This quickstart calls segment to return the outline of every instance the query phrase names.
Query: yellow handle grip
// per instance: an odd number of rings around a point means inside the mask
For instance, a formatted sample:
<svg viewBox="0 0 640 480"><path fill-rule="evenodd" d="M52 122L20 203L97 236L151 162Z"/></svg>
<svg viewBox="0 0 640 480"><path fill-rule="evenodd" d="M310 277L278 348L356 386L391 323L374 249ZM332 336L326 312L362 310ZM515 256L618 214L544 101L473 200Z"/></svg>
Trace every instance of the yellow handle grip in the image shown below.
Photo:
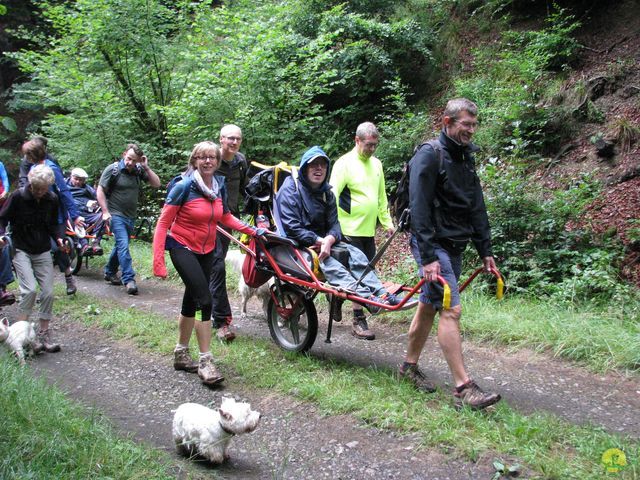
<svg viewBox="0 0 640 480"><path fill-rule="evenodd" d="M451 307L451 290L448 284L449 283L444 283L443 288L444 289L443 296L443 308L446 309L450 309Z"/></svg>
<svg viewBox="0 0 640 480"><path fill-rule="evenodd" d="M504 282L501 276L497 276L497 282L496 297L499 301L503 298L504 290Z"/></svg>

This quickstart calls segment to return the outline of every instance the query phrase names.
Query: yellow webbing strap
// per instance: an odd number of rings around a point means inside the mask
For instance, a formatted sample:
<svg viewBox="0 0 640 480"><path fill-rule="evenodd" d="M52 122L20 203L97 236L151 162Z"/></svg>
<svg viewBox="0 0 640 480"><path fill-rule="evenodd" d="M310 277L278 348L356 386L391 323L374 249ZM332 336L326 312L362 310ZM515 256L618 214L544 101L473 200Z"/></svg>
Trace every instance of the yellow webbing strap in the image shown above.
<svg viewBox="0 0 640 480"><path fill-rule="evenodd" d="M451 290L448 284L449 283L445 283L443 287L444 291L443 296L443 308L446 309L450 309L451 307Z"/></svg>
<svg viewBox="0 0 640 480"><path fill-rule="evenodd" d="M311 254L312 260L312 271L320 280L320 277L324 278L321 271L319 267L319 257L317 253L313 250L309 248L305 249Z"/></svg>
<svg viewBox="0 0 640 480"><path fill-rule="evenodd" d="M501 276L497 276L497 284L496 297L499 301L503 298L504 292L504 282Z"/></svg>

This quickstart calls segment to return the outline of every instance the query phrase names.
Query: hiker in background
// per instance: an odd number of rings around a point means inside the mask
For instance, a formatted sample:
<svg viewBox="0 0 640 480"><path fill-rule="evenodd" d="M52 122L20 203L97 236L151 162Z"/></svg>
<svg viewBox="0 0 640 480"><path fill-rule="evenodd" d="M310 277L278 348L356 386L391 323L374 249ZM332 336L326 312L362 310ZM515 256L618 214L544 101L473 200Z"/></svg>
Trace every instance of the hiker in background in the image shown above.
<svg viewBox="0 0 640 480"><path fill-rule="evenodd" d="M52 341L49 327L52 316L52 308L54 299L53 284L53 265L51 253L51 238L62 249L64 230L59 220L59 211L58 198L49 188L55 181L54 171L44 164L33 165L28 175L28 184L12 193L0 211L0 248L8 247L9 243L4 230L10 226L12 247L15 251L13 262L20 288L20 301L17 321L28 320L36 303L38 285L40 289L39 302L39 326L35 351L56 352L60 350L60 345ZM37 158L32 157L33 163L37 164ZM45 150L41 148L42 156Z"/></svg>
<svg viewBox="0 0 640 480"><path fill-rule="evenodd" d="M79 213L64 177L63 173L59 165L51 159L46 149L47 143L45 137L36 137L24 143L22 148L23 160L26 164L33 165L29 168L39 164L48 166L54 172L54 183L50 186L51 192L57 195L59 208L59 223L65 226L67 219L71 220L74 226L84 226L84 219ZM54 261L58 266L60 272L64 273L67 295L73 295L77 290L75 279L72 274L71 265L71 261L68 248L61 248L52 240L51 247L54 257Z"/></svg>
<svg viewBox="0 0 640 480"><path fill-rule="evenodd" d="M406 357L399 370L399 376L414 384L417 389L431 393L436 389L418 367L418 361L434 321L435 315L439 312L438 333L437 338L455 382L454 396L459 405L467 405L474 409L483 409L499 401L501 395L483 391L468 374L464 365L460 327L461 308L458 282L462 266L462 254L471 239L487 272L496 268L491 246L490 227L480 182L475 170L474 152L479 149L470 141L478 125L476 104L466 99L461 98L448 101L443 116L443 128L437 142L425 143L418 148L409 164L409 203L411 214L411 250L425 281L409 331ZM444 277L451 290L451 308L443 309L443 290L437 282L438 275Z"/></svg>
<svg viewBox="0 0 640 480"><path fill-rule="evenodd" d="M247 162L245 157L239 150L243 139L241 130L237 125L230 124L222 127L219 138L221 153L221 163L215 175L223 177L227 196L226 201L229 211L235 216L239 216L239 203L244 191L247 181ZM232 313L227 293L226 280L225 258L228 250L230 240L226 237L220 235L216 244L210 278L209 287L213 303L213 328L217 328L217 338L222 341L228 343L235 339L235 334L232 329Z"/></svg>
<svg viewBox="0 0 640 480"><path fill-rule="evenodd" d="M11 256L8 248L0 249L0 307L15 303L15 297L13 293L6 291L6 286L14 281L13 271L11 267ZM10 184L6 170L3 163L0 161L0 208L5 202L9 195Z"/></svg>
<svg viewBox="0 0 640 480"><path fill-rule="evenodd" d="M364 122L356 128L355 147L336 161L331 172L330 183L337 198L339 223L345 240L362 251L370 262L376 254L375 236L378 221L389 235L394 231L393 223L389 212L382 163L374 155L379 143L379 133L374 123ZM362 339L374 339L375 335L369 328L362 306L354 302L352 329L354 337ZM333 318L340 320L342 303L341 299L333 299L331 303Z"/></svg>
<svg viewBox="0 0 640 480"><path fill-rule="evenodd" d="M159 188L161 184L158 175L150 168L148 160L141 148L136 144L128 144L121 159L105 168L100 178L97 190L97 200L102 212L102 218L104 222L109 222L111 231L116 241L104 270L104 280L114 285L125 285L127 293L131 295L137 295L138 291L129 246L129 239L132 234L136 217L141 182L148 182L151 187ZM122 277L118 276L119 267L122 271Z"/></svg>
<svg viewBox="0 0 640 480"><path fill-rule="evenodd" d="M209 283L216 245L221 237L215 229L218 224L251 235L264 233L239 220L229 211L223 200L226 195L223 179L215 174L221 163L221 149L213 142L205 141L195 145L190 156L187 172L183 177L169 192L156 226L153 243L153 274L165 279L167 275L164 252L168 250L172 263L185 285L179 320L179 337L174 353L174 369L197 373L204 384L213 385L222 382L224 378L215 365L210 351L212 300L209 290ZM193 362L189 352L189 343L194 327L200 352L199 362ZM195 320L196 310L201 310L201 319Z"/></svg>
<svg viewBox="0 0 640 480"><path fill-rule="evenodd" d="M96 191L92 186L87 183L88 173L82 168L77 167L72 169L70 176L66 181L77 208L80 213L85 220L85 227L93 227L90 232L94 237L90 244L88 239L83 237L78 239L82 256L102 255L103 251L100 246L100 242L104 232L104 223L100 209L98 204Z"/></svg>

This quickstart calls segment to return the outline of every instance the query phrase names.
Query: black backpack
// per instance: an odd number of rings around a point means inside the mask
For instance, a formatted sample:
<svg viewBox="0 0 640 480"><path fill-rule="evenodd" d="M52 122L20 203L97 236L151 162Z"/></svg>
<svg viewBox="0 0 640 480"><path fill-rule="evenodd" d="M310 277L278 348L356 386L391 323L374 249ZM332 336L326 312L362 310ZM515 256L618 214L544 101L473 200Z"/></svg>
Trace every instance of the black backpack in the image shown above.
<svg viewBox="0 0 640 480"><path fill-rule="evenodd" d="M398 182L395 194L395 198L391 207L391 214L396 224L400 230L408 230L410 226L409 194L410 174L410 161L404 163L403 172L399 182ZM436 139L421 144L414 149L414 155L423 145L430 145L438 156L439 164L439 172L442 171L443 161L442 144Z"/></svg>

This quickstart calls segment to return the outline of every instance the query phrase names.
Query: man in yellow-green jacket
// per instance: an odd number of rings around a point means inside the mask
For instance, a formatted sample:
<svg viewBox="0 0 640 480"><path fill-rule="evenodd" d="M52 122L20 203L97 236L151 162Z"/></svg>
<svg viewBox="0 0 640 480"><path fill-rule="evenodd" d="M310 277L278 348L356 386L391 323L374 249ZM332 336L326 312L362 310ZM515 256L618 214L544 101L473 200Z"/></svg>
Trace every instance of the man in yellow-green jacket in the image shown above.
<svg viewBox="0 0 640 480"><path fill-rule="evenodd" d="M357 126L354 148L336 161L331 172L330 182L338 204L338 217L343 236L353 245L360 249L370 261L376 253L375 233L378 222L389 233L393 232L393 224L388 207L382 163L373 155L379 143L379 133L374 123L366 122ZM376 336L369 328L361 305L353 304L353 334L358 338L371 340ZM341 318L338 312L331 312L334 317ZM339 310L342 305L334 303Z"/></svg>

